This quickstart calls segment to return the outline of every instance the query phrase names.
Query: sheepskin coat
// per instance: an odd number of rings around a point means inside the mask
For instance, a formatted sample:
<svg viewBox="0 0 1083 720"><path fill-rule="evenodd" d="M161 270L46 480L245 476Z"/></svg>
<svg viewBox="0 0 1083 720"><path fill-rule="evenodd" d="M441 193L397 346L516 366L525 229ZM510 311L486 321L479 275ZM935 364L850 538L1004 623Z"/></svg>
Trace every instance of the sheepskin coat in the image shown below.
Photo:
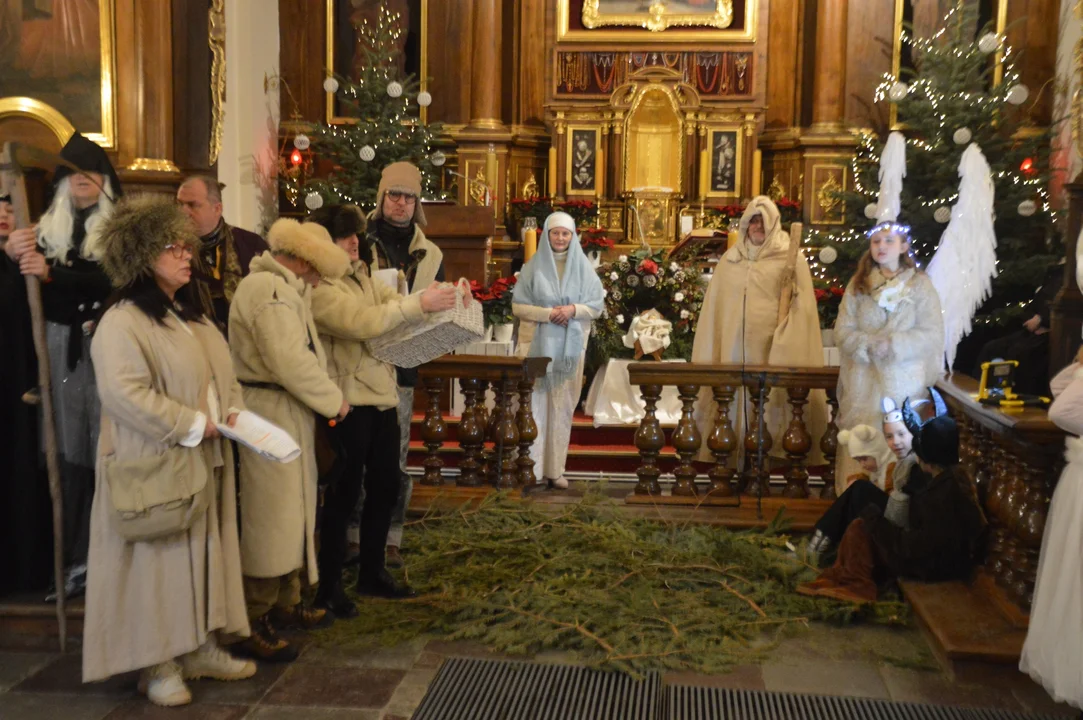
<svg viewBox="0 0 1083 720"><path fill-rule="evenodd" d="M840 368L838 385L839 417L837 424L840 429L849 429L861 423L879 427L882 419L881 398L891 398L900 408L907 397L924 396L925 388L933 385L940 376L943 353L944 331L939 298L931 282L923 272L908 268L889 281L875 268L869 276L870 293L857 294L851 281L844 294L835 326L835 335L840 351ZM880 358L874 356L881 341L887 341L887 354Z"/></svg>
<svg viewBox="0 0 1083 720"><path fill-rule="evenodd" d="M230 443L216 438L179 451L204 457L208 473L209 508L186 532L148 542L127 542L115 529L109 484L98 482L92 505L83 651L83 680L88 682L165 662L197 649L212 631L247 637L249 629L242 584L233 457ZM192 427L198 411L206 412L208 388L212 382L221 408L244 409L244 403L233 370L229 348L219 330L208 322L184 322L170 314L161 325L127 301L107 310L96 331L91 350L102 406L102 434L97 467L98 478L104 478L104 454L111 447L116 461L136 460L176 449Z"/></svg>
<svg viewBox="0 0 1083 720"><path fill-rule="evenodd" d="M405 323L417 323L424 318L419 293L403 297L383 282L373 280L365 263L357 260L346 276L339 280L325 280L312 290L312 311L321 342L327 355L328 374L341 390L350 406L373 406L383 411L398 406L398 392L394 367L378 360L369 353L365 341L378 337Z"/></svg>
<svg viewBox="0 0 1083 720"><path fill-rule="evenodd" d="M314 537L317 506L317 469L314 448L315 413L327 417L337 416L343 401L343 393L327 374L326 358L318 337L310 306L310 288L292 272L275 260L269 252L252 260L250 274L239 283L230 310L229 335L234 365L247 408L287 431L301 447L301 456L288 463L272 462L242 447L240 453L241 521L241 552L244 575L265 578L278 577L307 566L309 583L318 582Z"/></svg>

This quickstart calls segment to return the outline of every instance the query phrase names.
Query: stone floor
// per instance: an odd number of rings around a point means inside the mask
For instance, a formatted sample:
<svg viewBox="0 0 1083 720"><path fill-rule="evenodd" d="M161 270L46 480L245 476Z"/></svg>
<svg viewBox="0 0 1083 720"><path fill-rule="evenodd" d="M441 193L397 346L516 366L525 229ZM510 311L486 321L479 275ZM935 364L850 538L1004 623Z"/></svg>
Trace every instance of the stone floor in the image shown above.
<svg viewBox="0 0 1083 720"><path fill-rule="evenodd" d="M392 647L362 647L348 650L308 643L299 660L290 666L262 666L254 679L237 683L193 682L195 702L183 710L166 710L151 705L135 691L135 675L121 676L100 684L80 684L80 656L0 650L0 717L4 720L87 720L143 718L196 718L208 720L390 720L409 717L419 703L443 659L450 656L493 657L484 647L471 643L422 639ZM839 628L816 625L782 641L761 664L741 665L728 674L710 675L671 671L665 681L721 687L857 696L925 703L980 706L1077 716L1077 712L1052 702L1042 689L1012 668L973 667L960 669L953 679L937 668L921 636L916 630L861 626ZM533 659L540 662L575 663L575 657L565 653L546 653Z"/></svg>

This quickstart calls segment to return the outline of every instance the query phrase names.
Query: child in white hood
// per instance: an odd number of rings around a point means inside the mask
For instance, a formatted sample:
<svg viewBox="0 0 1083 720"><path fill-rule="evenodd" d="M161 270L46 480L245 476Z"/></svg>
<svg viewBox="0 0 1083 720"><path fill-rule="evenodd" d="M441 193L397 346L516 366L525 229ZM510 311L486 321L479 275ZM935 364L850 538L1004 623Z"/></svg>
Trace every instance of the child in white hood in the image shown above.
<svg viewBox="0 0 1083 720"><path fill-rule="evenodd" d="M884 491L890 491L891 480L886 477L893 455L881 431L868 425L860 424L849 430L844 430L839 433L838 438L839 444L845 446L850 455L861 467L861 471L846 478L846 487L858 479L868 480Z"/></svg>

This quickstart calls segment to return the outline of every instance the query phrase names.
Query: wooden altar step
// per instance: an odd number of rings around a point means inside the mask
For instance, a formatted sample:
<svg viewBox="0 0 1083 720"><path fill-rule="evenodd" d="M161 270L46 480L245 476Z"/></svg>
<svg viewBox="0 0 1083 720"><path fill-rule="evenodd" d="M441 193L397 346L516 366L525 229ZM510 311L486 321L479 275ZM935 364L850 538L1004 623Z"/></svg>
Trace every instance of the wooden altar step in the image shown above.
<svg viewBox="0 0 1083 720"><path fill-rule="evenodd" d="M1027 631L1028 617L1018 609L988 575L980 571L974 582L925 583L907 580L899 581L903 593L938 659L945 669L957 675L964 674L976 664L1017 665Z"/></svg>

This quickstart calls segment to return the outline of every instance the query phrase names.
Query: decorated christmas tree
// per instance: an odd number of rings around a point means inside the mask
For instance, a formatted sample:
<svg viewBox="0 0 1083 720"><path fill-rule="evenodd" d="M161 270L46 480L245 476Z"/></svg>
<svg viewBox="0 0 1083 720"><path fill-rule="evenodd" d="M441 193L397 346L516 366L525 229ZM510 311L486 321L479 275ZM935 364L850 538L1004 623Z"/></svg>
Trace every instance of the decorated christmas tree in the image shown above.
<svg viewBox="0 0 1083 720"><path fill-rule="evenodd" d="M993 333L1020 327L1024 305L1031 300L1050 267L1062 258L1061 242L1054 232L1047 192L1051 135L1048 128L1034 127L1027 115L1028 88L1022 85L1013 64L1014 53L1001 36L976 25L976 3L959 3L946 14L939 31L931 38L914 38L905 30L901 41L910 48L914 67L884 78L876 92L875 101L895 103L899 131L906 137L906 170L898 221L911 227L912 246L920 266L924 267L935 253L958 196L960 159L968 146L976 142L989 163L995 188L995 222L998 275L993 283L993 295L977 312L971 346ZM874 224L880 158L888 134L863 133L853 163L854 191L844 194L847 228L833 233L808 231L806 241L814 251L810 258L821 304L821 321L829 328L842 292L868 245L865 233ZM957 367L965 370L966 354L961 350ZM1003 59L998 73L996 57Z"/></svg>
<svg viewBox="0 0 1083 720"><path fill-rule="evenodd" d="M357 40L351 77L336 74L327 76L323 89L334 94L346 115L357 118L357 122L323 123L312 126L310 136L302 134L295 137L294 144L299 151L310 149L320 159L330 161L332 168L326 177L308 180L300 191L307 208L316 209L324 203L350 202L367 209L374 207L382 169L393 162L406 160L413 163L421 169L424 197L441 197L439 186L439 167L444 164L446 156L432 145L440 128L439 123L427 124L421 120L420 108L428 106L432 99L429 93L421 90L419 78L402 71L400 39L403 30L400 16L381 6L374 22L360 18L356 27ZM285 176L283 182L298 182Z"/></svg>

